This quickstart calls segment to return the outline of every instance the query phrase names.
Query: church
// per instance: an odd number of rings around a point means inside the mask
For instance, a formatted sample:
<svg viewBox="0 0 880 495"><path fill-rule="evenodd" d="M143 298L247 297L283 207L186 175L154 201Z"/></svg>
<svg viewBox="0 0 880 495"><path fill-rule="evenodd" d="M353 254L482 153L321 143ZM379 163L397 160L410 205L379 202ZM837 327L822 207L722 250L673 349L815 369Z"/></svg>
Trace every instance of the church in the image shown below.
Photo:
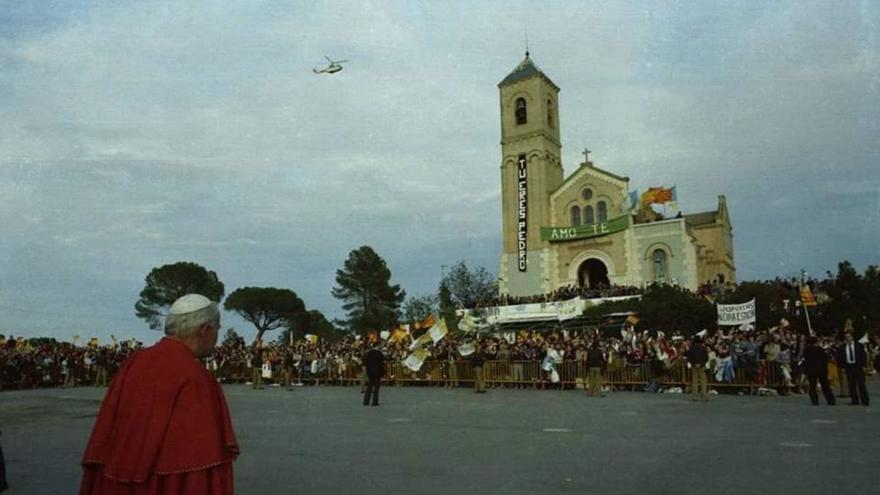
<svg viewBox="0 0 880 495"><path fill-rule="evenodd" d="M562 167L559 110L559 87L541 71L526 52L525 59L499 83L502 157L501 166L503 251L500 259L499 292L503 295L517 297L546 294L567 286L596 288L610 285L643 287L653 283L674 284L693 290L704 284L735 282L735 269L732 228L724 195L718 195L717 210L665 217L632 196L628 178L598 167L585 155L585 161L566 178Z"/></svg>

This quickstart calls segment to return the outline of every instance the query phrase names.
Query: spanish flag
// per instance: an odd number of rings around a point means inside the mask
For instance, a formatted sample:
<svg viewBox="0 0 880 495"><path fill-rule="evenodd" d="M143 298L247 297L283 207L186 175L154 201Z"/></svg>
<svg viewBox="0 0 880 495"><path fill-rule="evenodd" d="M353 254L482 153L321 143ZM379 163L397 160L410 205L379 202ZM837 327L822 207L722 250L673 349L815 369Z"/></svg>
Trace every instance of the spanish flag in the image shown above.
<svg viewBox="0 0 880 495"><path fill-rule="evenodd" d="M659 187L652 187L645 191L641 196L641 203L644 207L652 204L662 204L672 202L677 200L674 186L668 189L661 186Z"/></svg>

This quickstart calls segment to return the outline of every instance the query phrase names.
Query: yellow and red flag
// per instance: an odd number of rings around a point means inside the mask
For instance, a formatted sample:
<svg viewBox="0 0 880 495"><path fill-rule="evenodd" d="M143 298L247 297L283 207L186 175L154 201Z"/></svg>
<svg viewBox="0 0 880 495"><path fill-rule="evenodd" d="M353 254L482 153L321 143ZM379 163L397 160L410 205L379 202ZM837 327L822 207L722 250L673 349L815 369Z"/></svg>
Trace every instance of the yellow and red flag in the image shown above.
<svg viewBox="0 0 880 495"><path fill-rule="evenodd" d="M668 203L676 200L675 187L668 188L660 187L652 187L645 191L641 196L641 202L642 206L647 206L651 204L659 204Z"/></svg>
<svg viewBox="0 0 880 495"><path fill-rule="evenodd" d="M401 325L391 333L390 342L397 343L405 340L409 338L408 325Z"/></svg>
<svg viewBox="0 0 880 495"><path fill-rule="evenodd" d="M414 330L429 329L435 325L436 321L433 314L429 314L425 319L420 322L416 322L414 325Z"/></svg>
<svg viewBox="0 0 880 495"><path fill-rule="evenodd" d="M817 306L816 300L810 289L808 285L803 285L800 289L800 295L802 303L806 306Z"/></svg>

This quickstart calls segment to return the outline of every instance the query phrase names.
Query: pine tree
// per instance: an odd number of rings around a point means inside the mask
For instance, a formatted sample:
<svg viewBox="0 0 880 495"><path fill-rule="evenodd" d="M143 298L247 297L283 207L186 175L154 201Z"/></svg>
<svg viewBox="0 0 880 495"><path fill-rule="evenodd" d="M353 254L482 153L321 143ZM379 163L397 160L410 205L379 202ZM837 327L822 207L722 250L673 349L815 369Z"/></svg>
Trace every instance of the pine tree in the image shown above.
<svg viewBox="0 0 880 495"><path fill-rule="evenodd" d="M400 306L405 299L406 293L397 285L390 285L391 273L385 261L370 246L363 246L351 252L342 269L337 270L336 280L337 286L331 291L334 297L344 301L343 308L347 313L347 318L339 322L351 331L363 335L373 331L380 331L390 329L398 323Z"/></svg>

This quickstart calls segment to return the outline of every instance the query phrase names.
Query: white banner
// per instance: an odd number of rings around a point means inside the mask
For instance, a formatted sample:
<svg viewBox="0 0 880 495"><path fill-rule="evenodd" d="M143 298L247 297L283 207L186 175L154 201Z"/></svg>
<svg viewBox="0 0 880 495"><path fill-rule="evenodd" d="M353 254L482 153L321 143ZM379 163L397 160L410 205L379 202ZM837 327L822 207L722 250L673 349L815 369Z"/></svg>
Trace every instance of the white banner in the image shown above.
<svg viewBox="0 0 880 495"><path fill-rule="evenodd" d="M484 308L476 310L461 309L455 312L462 318L458 329L468 333L475 330L480 331L483 322L488 326L516 322L540 321L553 320L564 321L580 317L586 308L604 303L642 297L639 295L602 298L585 299L577 297L568 300L542 303L535 303Z"/></svg>
<svg viewBox="0 0 880 495"><path fill-rule="evenodd" d="M574 298L569 300L556 303L556 307L559 321L569 320L581 316L583 313L585 305L583 300L579 298Z"/></svg>
<svg viewBox="0 0 880 495"><path fill-rule="evenodd" d="M739 326L748 323L756 323L755 299L742 304L730 305L717 304L718 322L719 325L724 325Z"/></svg>

